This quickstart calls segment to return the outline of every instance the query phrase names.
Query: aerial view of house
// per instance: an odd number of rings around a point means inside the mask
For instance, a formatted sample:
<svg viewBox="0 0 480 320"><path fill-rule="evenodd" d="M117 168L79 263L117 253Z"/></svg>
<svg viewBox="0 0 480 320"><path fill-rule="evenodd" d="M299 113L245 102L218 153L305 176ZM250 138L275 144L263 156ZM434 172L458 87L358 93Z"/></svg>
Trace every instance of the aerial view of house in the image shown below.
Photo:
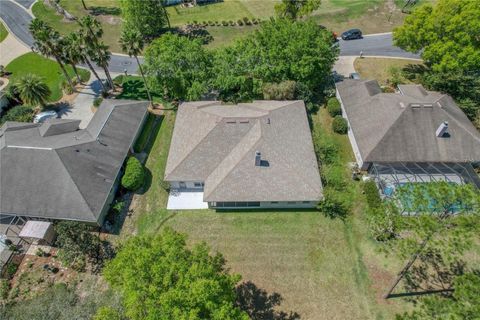
<svg viewBox="0 0 480 320"><path fill-rule="evenodd" d="M252 320L395 319L399 320L480 319L480 40L480 0L0 0L0 320L158 320Z"/></svg>
<svg viewBox="0 0 480 320"><path fill-rule="evenodd" d="M198 191L210 208L314 208L322 196L322 186L308 122L304 101L257 101L235 105L223 105L219 102L186 102L179 106L165 173L165 180L170 183L173 191L170 207L182 209L182 193L188 195L189 191ZM201 200L198 205L203 205Z"/></svg>
<svg viewBox="0 0 480 320"><path fill-rule="evenodd" d="M105 100L85 129L79 129L80 120L52 119L42 124L7 122L0 128L0 210L3 219L7 216L15 216L56 220L72 220L101 225L114 195L122 165L140 130L147 112L148 103L139 101Z"/></svg>
<svg viewBox="0 0 480 320"><path fill-rule="evenodd" d="M393 194L395 186L411 182L447 181L457 183L472 183L480 188L480 180L472 166L477 166L480 162L480 133L449 95L438 92L428 91L420 85L398 85L398 93L383 93L377 81L373 80L347 80L337 83L337 96L341 104L343 113L349 124L348 136L358 165L361 169L366 170L376 179L386 197Z"/></svg>

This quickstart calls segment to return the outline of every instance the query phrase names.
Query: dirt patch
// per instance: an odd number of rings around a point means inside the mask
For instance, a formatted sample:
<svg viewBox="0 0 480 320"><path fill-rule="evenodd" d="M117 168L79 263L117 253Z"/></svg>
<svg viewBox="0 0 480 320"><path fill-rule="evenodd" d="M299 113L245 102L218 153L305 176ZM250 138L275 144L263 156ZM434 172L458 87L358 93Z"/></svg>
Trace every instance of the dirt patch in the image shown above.
<svg viewBox="0 0 480 320"><path fill-rule="evenodd" d="M104 23L112 25L119 25L122 23L122 19L120 17L111 15L100 15L102 16L97 16L97 19Z"/></svg>

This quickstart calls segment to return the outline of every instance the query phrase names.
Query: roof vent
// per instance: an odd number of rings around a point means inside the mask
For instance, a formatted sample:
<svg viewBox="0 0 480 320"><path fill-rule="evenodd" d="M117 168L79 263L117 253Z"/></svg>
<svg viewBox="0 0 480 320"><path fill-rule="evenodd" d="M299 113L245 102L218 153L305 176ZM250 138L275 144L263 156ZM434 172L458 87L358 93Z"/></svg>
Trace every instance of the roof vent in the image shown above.
<svg viewBox="0 0 480 320"><path fill-rule="evenodd" d="M439 137L448 137L450 136L448 132L448 122L446 121L444 121L438 128L436 132L436 136Z"/></svg>
<svg viewBox="0 0 480 320"><path fill-rule="evenodd" d="M255 154L255 166L261 166L261 153L258 151L256 151Z"/></svg>

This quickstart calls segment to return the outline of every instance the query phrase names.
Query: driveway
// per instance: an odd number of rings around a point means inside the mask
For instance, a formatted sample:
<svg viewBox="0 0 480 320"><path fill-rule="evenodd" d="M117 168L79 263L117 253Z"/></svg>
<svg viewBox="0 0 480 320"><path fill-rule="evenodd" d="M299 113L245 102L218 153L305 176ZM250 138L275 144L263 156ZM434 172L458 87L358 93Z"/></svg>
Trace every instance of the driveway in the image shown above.
<svg viewBox="0 0 480 320"><path fill-rule="evenodd" d="M11 34L10 30L8 36L0 44L0 65L6 66L13 60L19 56L24 54L30 52L30 48L26 46Z"/></svg>

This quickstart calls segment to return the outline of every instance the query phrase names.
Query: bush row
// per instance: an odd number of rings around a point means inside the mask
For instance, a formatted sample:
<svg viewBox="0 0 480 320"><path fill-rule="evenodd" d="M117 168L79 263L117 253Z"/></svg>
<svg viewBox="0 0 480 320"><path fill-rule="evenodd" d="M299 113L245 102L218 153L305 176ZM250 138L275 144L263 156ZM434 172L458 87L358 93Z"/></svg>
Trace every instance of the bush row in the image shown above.
<svg viewBox="0 0 480 320"><path fill-rule="evenodd" d="M230 20L228 21L224 20L220 21L199 21L193 20L195 21L188 22L188 25L200 26L204 27L211 26L243 26L256 25L262 23L262 21L261 20L256 18L250 19L247 17L243 17L242 19L238 19L237 21Z"/></svg>

